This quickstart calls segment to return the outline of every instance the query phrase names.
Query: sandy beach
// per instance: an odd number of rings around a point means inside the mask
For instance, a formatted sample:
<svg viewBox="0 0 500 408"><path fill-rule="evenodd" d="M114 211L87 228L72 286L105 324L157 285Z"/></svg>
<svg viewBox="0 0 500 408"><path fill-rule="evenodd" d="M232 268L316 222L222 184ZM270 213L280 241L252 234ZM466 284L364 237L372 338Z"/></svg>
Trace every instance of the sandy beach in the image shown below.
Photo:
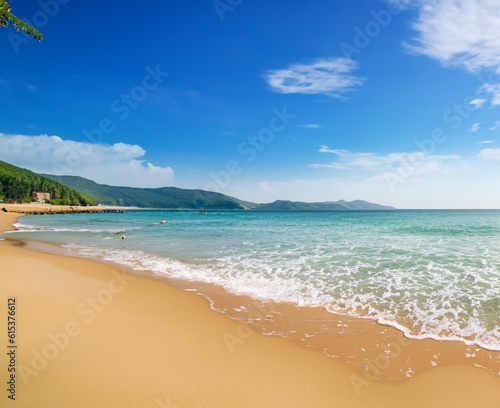
<svg viewBox="0 0 500 408"><path fill-rule="evenodd" d="M112 266L94 261L37 252L10 241L0 241L0 289L4 305L2 327L7 333L7 299L16 297L16 401L7 400L7 390L3 391L2 406L31 407L234 407L484 407L498 408L500 402L500 378L480 368L458 364L439 367L419 373L407 381L395 382L368 381L340 361L286 339L260 334L251 327L211 310L208 300L192 292L185 292L162 280L128 274ZM1 212L0 231L10 230L20 214ZM6 384L8 360L2 351L1 381ZM357 340L363 343L362 332Z"/></svg>

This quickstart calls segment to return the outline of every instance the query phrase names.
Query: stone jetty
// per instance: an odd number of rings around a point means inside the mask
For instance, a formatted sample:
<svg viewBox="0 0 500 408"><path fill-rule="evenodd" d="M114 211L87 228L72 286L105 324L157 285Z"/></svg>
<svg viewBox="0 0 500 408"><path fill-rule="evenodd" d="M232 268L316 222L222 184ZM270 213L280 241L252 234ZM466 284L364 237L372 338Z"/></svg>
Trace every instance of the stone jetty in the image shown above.
<svg viewBox="0 0 500 408"><path fill-rule="evenodd" d="M125 211L120 208L91 206L65 206L57 205L35 204L6 204L0 203L0 210L4 211L33 215L56 214L94 213L122 213Z"/></svg>

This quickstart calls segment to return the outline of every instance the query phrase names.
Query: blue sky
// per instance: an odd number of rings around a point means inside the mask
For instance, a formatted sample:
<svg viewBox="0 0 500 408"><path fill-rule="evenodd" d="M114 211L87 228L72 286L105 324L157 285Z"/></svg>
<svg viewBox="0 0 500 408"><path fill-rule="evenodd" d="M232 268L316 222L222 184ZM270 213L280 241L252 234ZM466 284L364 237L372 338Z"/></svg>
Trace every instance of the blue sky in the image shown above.
<svg viewBox="0 0 500 408"><path fill-rule="evenodd" d="M27 38L12 28L1 28L0 47L3 62L0 72L0 159L39 172L80 175L101 183L150 187L173 185L186 188L206 188L260 203L280 199L315 201L364 199L403 208L500 208L500 191L495 191L500 167L500 148L497 141L500 130L500 5L495 0L444 0L436 4L430 0L284 1L219 0L214 1L147 1L139 6L133 1L56 0L38 1L10 0L13 13L32 22L45 35L42 42Z"/></svg>

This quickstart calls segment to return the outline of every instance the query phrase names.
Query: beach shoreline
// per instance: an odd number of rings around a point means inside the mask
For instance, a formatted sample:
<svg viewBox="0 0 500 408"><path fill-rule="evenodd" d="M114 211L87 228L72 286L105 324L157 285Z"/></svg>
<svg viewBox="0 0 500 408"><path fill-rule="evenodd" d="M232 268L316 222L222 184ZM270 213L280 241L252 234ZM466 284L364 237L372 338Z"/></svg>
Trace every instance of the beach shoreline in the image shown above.
<svg viewBox="0 0 500 408"><path fill-rule="evenodd" d="M277 336L263 336L253 326L227 317L212 310L209 301L195 293L184 291L160 279L125 274L115 267L90 260L43 253L24 248L12 242L2 241L0 245L2 292L3 298L14 297L19 300L19 345L24 351L17 364L28 369L18 376L18 406L67 406L69 400L72 406L119 407L123 406L154 407L168 406L191 407L315 406L319 407L404 406L494 406L500 401L499 378L479 368L456 363L423 371L407 381L390 384L383 381L374 381L359 375L359 371L321 353ZM19 214L0 213L0 231L11 230ZM403 353L394 351L389 365L396 366L405 358ZM367 338L362 334L354 334L349 341L363 342ZM408 400L408 395L419 395L419 401ZM141 393L134 392L133 386L141 386ZM64 387L68 390L63 393L55 390ZM403 350L406 344L403 338L400 345ZM49 359L51 350L56 357ZM57 339L63 347L57 348ZM91 396L89 390L98 390Z"/></svg>
<svg viewBox="0 0 500 408"><path fill-rule="evenodd" d="M298 345L316 350L354 369L356 375L367 380L386 381L390 382L407 381L417 374L443 365L458 364L485 369L493 375L500 375L500 352L483 348L475 344L467 344L459 340L442 340L425 337L415 338L406 336L404 329L390 324L384 324L371 317L353 316L327 310L322 307L300 307L294 304L255 299L249 296L229 293L221 286L198 281L179 279L147 271L136 270L118 263L68 251L68 249L56 244L34 241L17 240L7 236L6 240L15 245L38 252L80 259L86 259L109 265L134 276L149 277L167 282L171 286L200 295L207 299L212 310L248 325L257 332L289 339ZM380 359L387 354L397 354L397 363L386 366Z"/></svg>

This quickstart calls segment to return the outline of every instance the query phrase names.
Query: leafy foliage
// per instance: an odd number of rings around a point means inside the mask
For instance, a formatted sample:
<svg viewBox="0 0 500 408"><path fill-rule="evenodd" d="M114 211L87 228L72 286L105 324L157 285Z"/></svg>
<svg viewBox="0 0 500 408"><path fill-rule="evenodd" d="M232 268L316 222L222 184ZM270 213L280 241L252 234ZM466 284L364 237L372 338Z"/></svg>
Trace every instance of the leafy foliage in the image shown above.
<svg viewBox="0 0 500 408"><path fill-rule="evenodd" d="M40 41L42 40L43 36L40 32L28 24L24 22L10 13L10 7L7 1L3 0L0 0L0 26L6 26L13 25L18 31L21 30L25 31L27 35L37 39Z"/></svg>
<svg viewBox="0 0 500 408"><path fill-rule="evenodd" d="M97 200L87 195L47 178L32 172L28 170L17 167L4 162L0 160L0 198L5 201L12 200L27 202L31 202L31 198L34 192L41 192L50 193L50 203L66 205L97 205Z"/></svg>

